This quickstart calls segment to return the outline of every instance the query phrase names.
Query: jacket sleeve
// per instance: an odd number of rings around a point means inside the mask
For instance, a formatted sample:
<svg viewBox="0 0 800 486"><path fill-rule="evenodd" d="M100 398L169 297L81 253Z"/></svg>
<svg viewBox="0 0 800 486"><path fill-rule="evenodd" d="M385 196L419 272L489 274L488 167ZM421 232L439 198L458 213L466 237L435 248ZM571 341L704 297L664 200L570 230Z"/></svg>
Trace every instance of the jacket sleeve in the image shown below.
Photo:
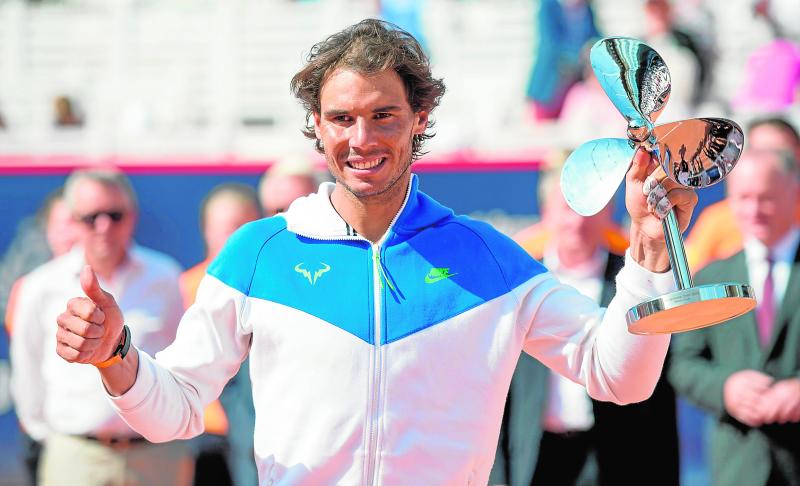
<svg viewBox="0 0 800 486"><path fill-rule="evenodd" d="M661 374L670 339L669 335L644 336L631 334L628 330L625 315L629 308L642 302L674 290L675 284L671 273L658 274L646 271L627 254L625 264L617 277L616 295L605 310L573 288L561 283L551 274L546 274L521 297L521 316L528 325L522 348L549 367L571 380L584 385L592 398L623 404L643 401L651 395Z"/></svg>
<svg viewBox="0 0 800 486"><path fill-rule="evenodd" d="M276 231L269 232L262 220L244 226L233 235L209 268L198 289L195 303L188 309L179 323L175 341L153 358L142 351L138 351L140 359L138 373L134 385L124 395L110 399L123 420L149 440L155 442L189 438L203 432L203 411L208 404L218 398L224 386L236 373L249 350L251 335L242 325L250 282L255 271L259 255L269 239Z"/></svg>
<svg viewBox="0 0 800 486"><path fill-rule="evenodd" d="M249 336L240 330L238 318L244 304L244 295L226 286L214 277L206 275L199 286L197 302L187 310L180 322L175 341L154 358L139 349L139 370L133 387L120 397L111 397L112 403L125 422L152 442L162 442L177 439L187 439L203 432L203 411L207 405L218 397L227 381L235 374L249 349Z"/></svg>

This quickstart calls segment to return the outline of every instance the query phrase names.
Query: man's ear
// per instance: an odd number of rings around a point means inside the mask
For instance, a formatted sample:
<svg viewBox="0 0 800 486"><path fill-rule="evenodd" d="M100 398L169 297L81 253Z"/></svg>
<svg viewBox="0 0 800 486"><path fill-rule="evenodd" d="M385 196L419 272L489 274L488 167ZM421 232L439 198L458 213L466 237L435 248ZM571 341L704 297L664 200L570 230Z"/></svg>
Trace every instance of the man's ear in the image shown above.
<svg viewBox="0 0 800 486"><path fill-rule="evenodd" d="M311 115L313 116L314 124L314 131L315 135L318 140L321 140L321 134L320 125L321 115L317 112L315 112Z"/></svg>
<svg viewBox="0 0 800 486"><path fill-rule="evenodd" d="M420 111L415 113L414 126L412 132L415 135L420 135L424 133L427 128L428 122L428 111Z"/></svg>

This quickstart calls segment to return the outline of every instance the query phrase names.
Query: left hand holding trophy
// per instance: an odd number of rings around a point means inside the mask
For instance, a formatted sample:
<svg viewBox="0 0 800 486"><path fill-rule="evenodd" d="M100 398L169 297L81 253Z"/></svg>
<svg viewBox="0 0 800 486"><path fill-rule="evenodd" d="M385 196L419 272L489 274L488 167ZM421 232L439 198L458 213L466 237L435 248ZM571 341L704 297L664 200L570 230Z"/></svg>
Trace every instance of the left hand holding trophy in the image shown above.
<svg viewBox="0 0 800 486"><path fill-rule="evenodd" d="M581 215L588 216L599 212L613 196L631 165L632 155L641 146L654 155L667 177L683 187L703 188L721 181L735 166L743 147L743 134L741 128L730 120L718 118L698 118L654 126L669 97L671 82L667 66L657 52L639 40L617 37L599 40L591 49L591 62L594 72L607 95L628 123L627 139L599 139L584 143L570 155L562 171L561 184L563 194L570 207ZM681 332L721 323L752 310L756 304L752 288L748 285L732 282L693 286L679 227L674 213L671 209L662 223L671 266L679 290L642 303L629 310L626 315L630 332L637 334L657 334Z"/></svg>

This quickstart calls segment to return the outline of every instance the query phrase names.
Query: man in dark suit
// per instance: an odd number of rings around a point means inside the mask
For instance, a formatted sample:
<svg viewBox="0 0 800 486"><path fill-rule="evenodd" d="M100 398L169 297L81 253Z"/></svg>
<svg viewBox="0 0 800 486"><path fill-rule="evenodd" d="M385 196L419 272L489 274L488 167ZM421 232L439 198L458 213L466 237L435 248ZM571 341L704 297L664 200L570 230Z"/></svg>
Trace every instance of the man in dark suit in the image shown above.
<svg viewBox="0 0 800 486"><path fill-rule="evenodd" d="M511 486L593 484L612 485L639 484L645 477L647 484L678 484L678 453L674 393L668 383L662 379L651 398L645 403L623 406L591 400L583 388L551 372L535 359L523 353L514 373L506 405L496 459L489 484ZM532 255L546 264L558 277L606 306L615 293L615 277L625 259L609 249L607 233L612 226L610 206L592 217L581 217L568 207L559 188L560 164L556 165L543 173L539 188L543 236L546 240L543 251Z"/></svg>
<svg viewBox="0 0 800 486"><path fill-rule="evenodd" d="M758 302L756 310L724 324L674 336L669 378L677 391L712 414L715 420L711 445L711 466L714 485L800 485L800 315L797 305L800 294L800 231L794 221L794 208L798 200L798 169L792 153L762 150L746 152L728 180L728 197L744 238L744 250L731 257L711 264L696 276L695 284L728 281L747 282L753 286Z"/></svg>

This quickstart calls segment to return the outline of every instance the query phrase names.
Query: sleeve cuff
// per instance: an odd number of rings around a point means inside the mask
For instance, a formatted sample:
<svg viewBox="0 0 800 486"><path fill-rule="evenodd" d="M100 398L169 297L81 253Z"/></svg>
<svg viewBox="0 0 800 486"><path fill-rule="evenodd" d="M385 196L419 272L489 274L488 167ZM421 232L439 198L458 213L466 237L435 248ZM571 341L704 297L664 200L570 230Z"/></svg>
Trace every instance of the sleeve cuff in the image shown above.
<svg viewBox="0 0 800 486"><path fill-rule="evenodd" d="M643 267L631 257L630 250L627 250L625 256L625 263L617 277L617 285L623 287L629 292L640 300L644 300L669 293L675 291L677 288L673 274L671 270L663 273L655 273Z"/></svg>
<svg viewBox="0 0 800 486"><path fill-rule="evenodd" d="M150 394L155 385L155 375L156 371L154 366L153 359L144 351L137 349L139 357L139 365L135 382L131 388L123 394L117 397L108 395L114 407L122 411L135 409L143 403Z"/></svg>

